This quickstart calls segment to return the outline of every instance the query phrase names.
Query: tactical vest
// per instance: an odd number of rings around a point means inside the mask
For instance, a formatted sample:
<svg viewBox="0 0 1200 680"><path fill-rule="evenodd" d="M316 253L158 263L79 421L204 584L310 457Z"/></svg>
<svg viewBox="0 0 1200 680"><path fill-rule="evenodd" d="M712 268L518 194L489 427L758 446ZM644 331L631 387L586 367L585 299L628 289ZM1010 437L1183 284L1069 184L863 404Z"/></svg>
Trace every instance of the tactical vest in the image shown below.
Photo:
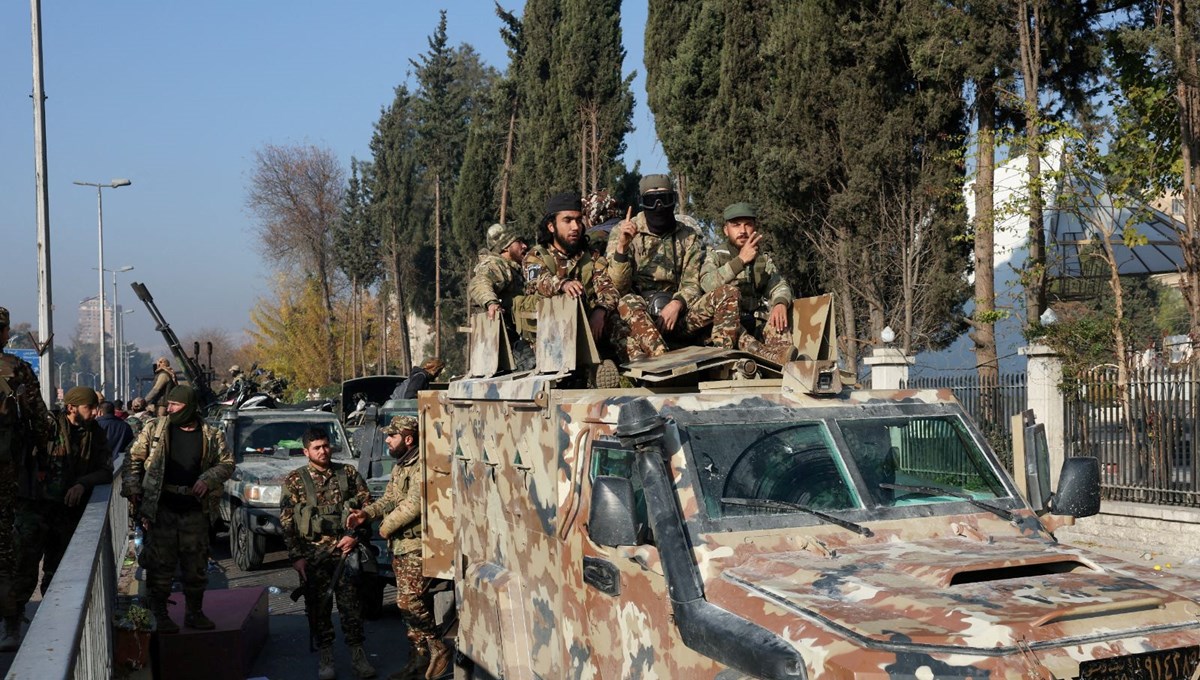
<svg viewBox="0 0 1200 680"><path fill-rule="evenodd" d="M0 353L0 463L5 464L12 463L17 454L17 450L21 438L18 429L20 425L20 411L16 396L15 390L10 382L15 376L19 359L12 355Z"/></svg>
<svg viewBox="0 0 1200 680"><path fill-rule="evenodd" d="M344 523L348 510L349 484L345 466L339 465L335 471L335 476L342 501L340 504L316 505L317 492L314 481L307 467L300 469L300 476L305 488L305 501L297 506L294 511L297 529L300 536L307 541L315 542L326 536L341 536L344 532Z"/></svg>

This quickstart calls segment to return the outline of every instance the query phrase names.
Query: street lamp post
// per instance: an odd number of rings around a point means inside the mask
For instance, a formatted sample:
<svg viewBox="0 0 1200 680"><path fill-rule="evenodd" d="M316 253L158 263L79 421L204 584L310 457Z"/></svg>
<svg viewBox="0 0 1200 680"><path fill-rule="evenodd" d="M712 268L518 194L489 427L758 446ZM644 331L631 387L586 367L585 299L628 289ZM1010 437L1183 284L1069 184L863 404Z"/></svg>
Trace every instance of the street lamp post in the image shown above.
<svg viewBox="0 0 1200 680"><path fill-rule="evenodd" d="M130 180L117 178L105 184L77 181L72 182L77 185L95 187L97 192L98 218L98 261L100 324L99 344L100 372L100 384L102 390L107 378L106 356L105 349L105 336L107 328L105 313L105 296L103 276L104 270L102 188L117 188L132 185Z"/></svg>
<svg viewBox="0 0 1200 680"><path fill-rule="evenodd" d="M129 397L128 362L129 357L128 348L125 342L124 317L129 314L134 313L133 309L122 310L118 316L117 325L117 330L119 353L119 359L116 367L117 393L115 398L128 402Z"/></svg>
<svg viewBox="0 0 1200 680"><path fill-rule="evenodd" d="M112 274L113 300L114 313L113 318L113 399L119 399L121 390L121 359L122 327L121 319L122 313L119 306L118 297L117 274L130 271L135 268L129 264L116 269L102 269ZM103 301L101 307L103 316Z"/></svg>

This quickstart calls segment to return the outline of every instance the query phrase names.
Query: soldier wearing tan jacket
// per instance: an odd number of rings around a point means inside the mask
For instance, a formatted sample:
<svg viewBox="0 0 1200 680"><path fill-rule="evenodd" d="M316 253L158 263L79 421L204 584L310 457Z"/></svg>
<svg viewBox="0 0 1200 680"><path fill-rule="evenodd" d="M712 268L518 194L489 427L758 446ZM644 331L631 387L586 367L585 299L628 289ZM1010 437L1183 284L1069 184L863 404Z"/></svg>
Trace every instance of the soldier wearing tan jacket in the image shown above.
<svg viewBox="0 0 1200 680"><path fill-rule="evenodd" d="M363 509L353 511L346 524L352 529L366 521L382 518L379 534L388 540L393 556L392 562L397 584L397 604L408 630L408 636L413 647L407 667L389 677L398 679L439 677L448 670L451 660L450 650L439 637L433 615L432 599L427 590L427 581L422 572L421 532L422 496L422 471L417 440L418 421L412 416L395 416L383 431L390 455L396 460L383 496Z"/></svg>

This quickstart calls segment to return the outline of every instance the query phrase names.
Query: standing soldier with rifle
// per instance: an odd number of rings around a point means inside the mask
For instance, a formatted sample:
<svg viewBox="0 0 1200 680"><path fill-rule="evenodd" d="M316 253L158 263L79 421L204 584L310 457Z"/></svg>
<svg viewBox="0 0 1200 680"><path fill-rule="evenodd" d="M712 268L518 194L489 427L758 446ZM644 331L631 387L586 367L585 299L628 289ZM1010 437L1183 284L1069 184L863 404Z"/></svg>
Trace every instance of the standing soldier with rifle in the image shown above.
<svg viewBox="0 0 1200 680"><path fill-rule="evenodd" d="M34 454L35 450L43 450L50 437L51 420L40 394L39 382L30 364L13 355L0 352L0 615L4 618L5 630L0 642L0 652L13 652L19 647L22 611L18 609L11 593L16 566L14 538L14 519L17 491L17 472ZM10 334L10 315L6 308L0 307L0 350L7 345Z"/></svg>
<svg viewBox="0 0 1200 680"><path fill-rule="evenodd" d="M373 678L377 673L367 659L363 644L365 638L358 589L354 579L339 579L344 557L357 548L358 540L354 532L344 530L353 508L357 508L370 501L370 493L364 480L352 464L332 463L329 435L324 429L312 428L303 433L302 441L308 464L290 473L284 481L280 521L290 560L304 588L310 627L310 636L319 652L318 673L319 680L333 680L336 676L333 654L332 598L322 596L332 590L336 597L344 640L350 648L353 668L358 678Z"/></svg>
<svg viewBox="0 0 1200 680"><path fill-rule="evenodd" d="M166 416L166 406L167 394L178 384L168 358L164 356L157 359L154 365L155 380L150 391L146 396L147 408L159 416Z"/></svg>
<svg viewBox="0 0 1200 680"><path fill-rule="evenodd" d="M395 416L383 431L389 454L396 460L383 496L363 509L352 511L346 526L356 527L369 520L383 518L379 530L382 537L388 539L397 586L397 605L406 624L412 648L406 668L389 676L389 680L416 680L439 677L448 670L451 661L449 648L440 640L432 613L432 603L422 569L422 479L417 440L418 422L413 416Z"/></svg>
<svg viewBox="0 0 1200 680"><path fill-rule="evenodd" d="M201 417L196 392L189 386L177 386L165 397L169 415L157 418L145 426L130 450L122 494L130 500L130 515L147 529L140 562L147 572L147 583L159 633L177 633L180 627L169 618L167 605L175 569L179 566L186 603L185 626L206 631L215 625L202 612L203 596L206 588L210 520L218 514L218 503L225 482L233 474L234 462L220 430L205 423Z"/></svg>

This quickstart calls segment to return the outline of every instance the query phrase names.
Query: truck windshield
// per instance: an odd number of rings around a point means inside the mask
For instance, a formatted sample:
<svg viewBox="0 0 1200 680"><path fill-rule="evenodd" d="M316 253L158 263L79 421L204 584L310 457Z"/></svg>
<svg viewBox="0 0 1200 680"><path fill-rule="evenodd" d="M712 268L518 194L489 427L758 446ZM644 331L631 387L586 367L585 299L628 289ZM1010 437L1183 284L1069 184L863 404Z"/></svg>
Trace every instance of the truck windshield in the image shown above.
<svg viewBox="0 0 1200 680"><path fill-rule="evenodd" d="M344 458L344 444L338 428L327 422L295 421L256 422L247 419L238 423L239 451L244 455L275 455L277 449L286 449L290 455L302 455L303 451L302 437L305 431L312 427L323 429L329 434L330 440L331 456L335 458Z"/></svg>
<svg viewBox="0 0 1200 680"><path fill-rule="evenodd" d="M909 416L896 418L837 420L837 425L848 447L850 456L866 483L866 491L877 506L884 507L954 502L966 497L978 501L1009 497L1008 493L983 452L975 444L958 418L949 416Z"/></svg>
<svg viewBox="0 0 1200 680"><path fill-rule="evenodd" d="M939 414L875 418L826 418L805 422L754 423L750 422L693 424L687 429L707 516L715 520L753 515L800 515L805 513L789 505L826 513L888 507L970 502L1002 516L1008 512L987 501L1012 498L984 452L974 442L963 423L956 416Z"/></svg>

